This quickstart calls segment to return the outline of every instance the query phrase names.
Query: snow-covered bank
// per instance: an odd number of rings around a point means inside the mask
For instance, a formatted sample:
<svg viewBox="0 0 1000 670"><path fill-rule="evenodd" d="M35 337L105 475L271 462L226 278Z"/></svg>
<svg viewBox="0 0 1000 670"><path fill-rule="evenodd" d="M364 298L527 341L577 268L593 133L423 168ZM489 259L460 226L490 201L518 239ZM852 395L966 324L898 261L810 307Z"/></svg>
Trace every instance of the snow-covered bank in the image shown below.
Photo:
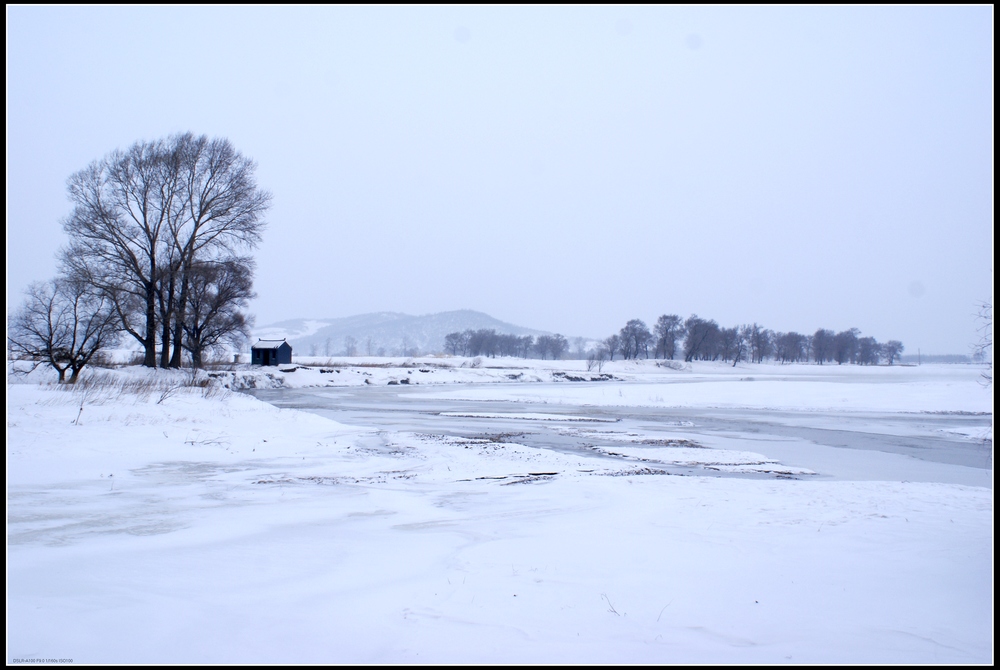
<svg viewBox="0 0 1000 670"><path fill-rule="evenodd" d="M586 369L587 361L541 361L507 358L500 359L447 357L412 359L352 358L338 359L312 359L297 356L297 364L270 368L235 366L236 370L212 372L212 377L231 389L407 385L496 384L496 387L442 391L440 398L480 400L511 400L605 406L694 407L735 407L831 411L992 412L992 396L980 386L980 367L969 365L884 366L789 364L730 365L725 363L640 360L607 362L600 371ZM535 388L533 382L565 382L566 386Z"/></svg>
<svg viewBox="0 0 1000 670"><path fill-rule="evenodd" d="M460 439L424 431L378 432L271 406L241 394L169 384L149 394L71 392L37 384L8 384L8 659L70 658L77 662L544 662L755 663L801 662L990 663L992 659L992 490L933 483L722 479L664 475L651 464L688 460L727 467L760 467L760 454L689 444L647 444L642 436L623 435L613 452L573 455L518 444L518 435L489 432ZM568 423L566 429L582 433L613 428ZM511 383L502 388L518 394L534 386Z"/></svg>
<svg viewBox="0 0 1000 670"><path fill-rule="evenodd" d="M693 369L665 374L658 369L634 369L616 375L625 382L537 388L527 385L512 387L484 387L441 392L430 397L477 400L514 400L526 402L603 406L690 407L736 407L792 410L992 413L992 396L979 385L979 370L972 366L877 367L873 368L804 365L788 366L748 366L744 369L701 363Z"/></svg>

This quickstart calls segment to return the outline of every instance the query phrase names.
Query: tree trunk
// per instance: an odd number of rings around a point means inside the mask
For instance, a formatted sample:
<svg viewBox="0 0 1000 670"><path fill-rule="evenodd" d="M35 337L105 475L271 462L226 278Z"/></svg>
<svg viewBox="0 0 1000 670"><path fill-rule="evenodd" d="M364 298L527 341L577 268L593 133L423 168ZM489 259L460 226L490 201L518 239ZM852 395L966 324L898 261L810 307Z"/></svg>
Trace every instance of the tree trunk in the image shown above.
<svg viewBox="0 0 1000 670"><path fill-rule="evenodd" d="M169 367L170 361L171 326L168 318L164 318L161 327L161 338L160 367L165 368Z"/></svg>
<svg viewBox="0 0 1000 670"><path fill-rule="evenodd" d="M156 368L156 316L155 293L151 284L146 291L146 335L144 344L145 348L145 353L143 366L152 368Z"/></svg>
<svg viewBox="0 0 1000 670"><path fill-rule="evenodd" d="M188 274L191 264L190 261L182 266L181 288L177 303L174 310L175 329L174 332L174 347L173 354L170 360L170 367L175 368L180 368L182 364L182 350L184 321L188 296Z"/></svg>

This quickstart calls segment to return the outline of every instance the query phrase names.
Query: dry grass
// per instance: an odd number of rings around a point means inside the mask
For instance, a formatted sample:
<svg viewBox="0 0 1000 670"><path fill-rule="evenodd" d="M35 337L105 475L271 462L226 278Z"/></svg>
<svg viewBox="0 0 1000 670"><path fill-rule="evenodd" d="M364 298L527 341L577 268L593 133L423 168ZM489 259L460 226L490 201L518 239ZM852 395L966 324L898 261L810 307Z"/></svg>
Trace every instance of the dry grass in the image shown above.
<svg viewBox="0 0 1000 670"><path fill-rule="evenodd" d="M180 371L150 370L149 374L141 376L120 374L115 372L95 371L81 377L75 384L58 385L59 389L73 394L79 397L82 404L103 404L129 398L136 401L146 402L155 397L157 405L186 389L200 389L203 398L213 398L229 392L208 377L195 371Z"/></svg>

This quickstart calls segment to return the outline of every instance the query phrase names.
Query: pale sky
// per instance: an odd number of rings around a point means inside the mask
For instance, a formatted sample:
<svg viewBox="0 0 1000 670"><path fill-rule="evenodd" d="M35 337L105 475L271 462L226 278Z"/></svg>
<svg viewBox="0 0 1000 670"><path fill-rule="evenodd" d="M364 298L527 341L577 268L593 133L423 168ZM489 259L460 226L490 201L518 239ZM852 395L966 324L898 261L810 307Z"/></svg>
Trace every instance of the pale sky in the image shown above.
<svg viewBox="0 0 1000 670"><path fill-rule="evenodd" d="M258 180L275 198L257 260L257 324L293 318L328 318L380 311L420 314L468 308L529 328L593 337L606 337L634 317L652 324L661 313L696 314L729 326L755 321L776 331L859 328L864 335L904 341L908 353L967 353L977 338L976 303L993 298L993 7L208 7L7 7L7 299L9 312L30 282L55 276L55 254L66 239L59 222L70 212L65 179L116 148L185 131L226 138L258 163Z"/></svg>

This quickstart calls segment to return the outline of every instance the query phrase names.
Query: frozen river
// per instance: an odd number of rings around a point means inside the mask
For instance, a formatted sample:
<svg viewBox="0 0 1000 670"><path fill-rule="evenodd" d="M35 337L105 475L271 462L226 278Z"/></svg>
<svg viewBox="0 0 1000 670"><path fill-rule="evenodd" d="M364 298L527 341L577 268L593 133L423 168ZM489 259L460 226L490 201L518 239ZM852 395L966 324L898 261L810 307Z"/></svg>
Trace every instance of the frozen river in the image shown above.
<svg viewBox="0 0 1000 670"><path fill-rule="evenodd" d="M517 443L571 453L598 447L613 448L622 442L613 438L623 433L639 434L650 440L688 440L702 447L736 449L757 452L787 465L815 471L809 479L916 481L992 487L990 445L977 436L990 435L991 415L955 412L888 412L789 410L750 408L676 408L621 406L596 406L566 402L541 404L514 399L480 400L441 398L441 386L307 388L248 391L275 406L309 411L348 425L370 427L386 433L407 432L469 437L485 434L515 434ZM667 469L678 474L725 475L700 468L674 466ZM534 383L530 389L552 392L567 387L565 383ZM495 384L462 384L463 392L497 388ZM598 385L604 390L614 386L604 382L573 384L577 388ZM743 473L742 477L774 476Z"/></svg>

